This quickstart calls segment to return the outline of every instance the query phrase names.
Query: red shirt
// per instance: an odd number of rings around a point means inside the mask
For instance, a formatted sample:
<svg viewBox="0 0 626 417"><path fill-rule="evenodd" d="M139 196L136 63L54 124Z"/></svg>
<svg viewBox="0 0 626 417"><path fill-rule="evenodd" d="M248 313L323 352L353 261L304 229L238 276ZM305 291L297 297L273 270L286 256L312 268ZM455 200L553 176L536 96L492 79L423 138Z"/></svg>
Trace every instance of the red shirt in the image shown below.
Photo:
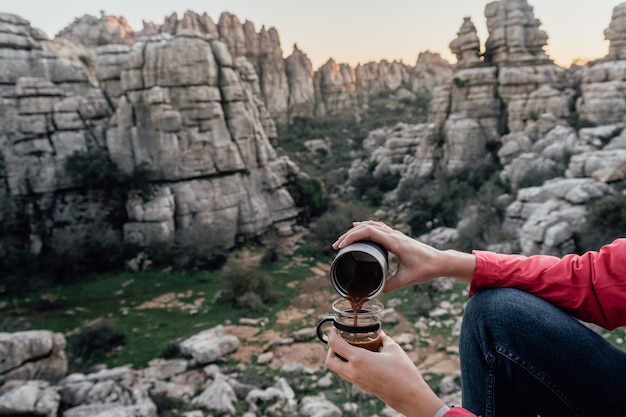
<svg viewBox="0 0 626 417"><path fill-rule="evenodd" d="M597 252L592 251L581 255L567 255L561 258L545 255L528 256L501 254L484 251L474 251L476 266L470 289L470 298L478 289L508 287L522 290L546 300L577 318L587 322L595 323L610 330L626 325L626 239L617 239L609 245L604 246ZM444 417L467 416L475 415L464 409L456 407L446 413Z"/></svg>
<svg viewBox="0 0 626 417"><path fill-rule="evenodd" d="M567 255L562 258L544 255L525 256L500 254L482 251L474 251L477 263L470 290L470 297L477 289L508 287L520 289L546 300L577 318L587 322L595 323L610 330L626 325L626 239L618 239L609 245L604 246L597 252L588 252L582 255Z"/></svg>

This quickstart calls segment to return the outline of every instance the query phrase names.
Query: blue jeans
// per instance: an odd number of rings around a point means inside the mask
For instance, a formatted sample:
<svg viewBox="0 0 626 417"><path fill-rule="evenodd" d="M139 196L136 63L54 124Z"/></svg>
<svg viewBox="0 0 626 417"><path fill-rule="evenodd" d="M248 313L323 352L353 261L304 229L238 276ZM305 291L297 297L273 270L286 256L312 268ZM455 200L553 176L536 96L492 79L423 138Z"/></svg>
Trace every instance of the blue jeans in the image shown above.
<svg viewBox="0 0 626 417"><path fill-rule="evenodd" d="M626 353L551 304L530 294L514 289L490 289L477 292L469 301L464 315L460 341L463 406L478 415L485 417L569 417L626 416Z"/></svg>

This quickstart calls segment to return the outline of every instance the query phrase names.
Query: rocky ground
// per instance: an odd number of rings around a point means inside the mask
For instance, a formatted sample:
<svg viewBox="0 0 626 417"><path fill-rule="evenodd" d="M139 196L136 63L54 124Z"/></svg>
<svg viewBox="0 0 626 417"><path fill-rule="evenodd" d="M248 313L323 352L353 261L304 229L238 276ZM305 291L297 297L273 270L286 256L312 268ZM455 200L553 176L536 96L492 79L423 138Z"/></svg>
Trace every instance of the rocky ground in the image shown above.
<svg viewBox="0 0 626 417"><path fill-rule="evenodd" d="M127 366L110 369L100 366L85 374L68 374L64 335L47 331L31 331L0 334L0 347L11 357L0 368L0 413L41 415L71 417L115 415L142 417L184 415L190 417L210 415L297 415L301 416L378 415L397 415L375 398L357 389L326 370L323 364L327 348L315 337L315 326L319 318L328 312L334 296L328 281L328 264L320 263L311 268L311 275L303 281L287 284L299 288L299 293L286 308L277 312L274 317L246 317L235 323L225 319L224 323L190 337L179 344L182 356L177 359L153 359L145 369L134 369ZM459 385L459 363L454 334L458 331L465 297L454 290L451 281L443 279L437 287L445 301L431 310L429 316L413 321L402 315L403 305L411 302L405 296L385 299L386 309L383 316L383 328L405 348L417 366L436 389L451 402L460 402ZM194 306L179 301L177 294L165 293L134 308L178 308L186 311Z"/></svg>

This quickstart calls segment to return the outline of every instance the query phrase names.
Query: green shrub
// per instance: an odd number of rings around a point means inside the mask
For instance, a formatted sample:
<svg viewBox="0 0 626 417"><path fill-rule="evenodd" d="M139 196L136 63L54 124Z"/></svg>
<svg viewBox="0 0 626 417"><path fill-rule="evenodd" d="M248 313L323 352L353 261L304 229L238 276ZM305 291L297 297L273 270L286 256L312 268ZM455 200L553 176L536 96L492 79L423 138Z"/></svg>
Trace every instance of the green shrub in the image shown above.
<svg viewBox="0 0 626 417"><path fill-rule="evenodd" d="M428 317L428 313L436 306L434 295L436 293L434 280L420 285L414 285L410 286L411 292L411 302L414 306L414 314L416 318L423 317Z"/></svg>
<svg viewBox="0 0 626 417"><path fill-rule="evenodd" d="M401 180L401 174L397 172L385 172L377 177L374 176L374 172L377 166L377 161L373 160L367 164L367 169L358 176L353 176L350 181L350 184L354 187L356 195L369 201L374 205L378 205L382 202L383 194L386 192L394 190Z"/></svg>
<svg viewBox="0 0 626 417"><path fill-rule="evenodd" d="M69 175L75 180L80 182L85 186L89 188L100 189L104 190L109 189L117 189L123 181L125 176L115 163L111 161L105 149L96 149L88 152L75 152L66 159L65 168Z"/></svg>
<svg viewBox="0 0 626 417"><path fill-rule="evenodd" d="M409 218L408 223L413 234L418 235L425 233L434 228L443 226L448 227L455 227L458 220L458 210L462 206L474 195L475 189L467 183L455 178L449 179L437 179L431 185L423 187L416 193L412 202L413 215Z"/></svg>
<svg viewBox="0 0 626 417"><path fill-rule="evenodd" d="M113 320L106 318L102 318L89 323L80 328L75 335L68 337L69 349L73 357L81 361L88 362L99 360L114 349L125 344L126 336L122 330L115 324Z"/></svg>
<svg viewBox="0 0 626 417"><path fill-rule="evenodd" d="M107 195L115 195L124 194L132 190L137 192L146 199L150 198L153 192L153 188L150 182L151 173L146 164L141 164L134 168L133 172L129 175L120 170L118 166L110 159L105 149L96 149L86 152L75 152L67 158L64 167L68 174L77 182L89 189L103 192Z"/></svg>
<svg viewBox="0 0 626 417"><path fill-rule="evenodd" d="M572 112L568 117L568 121L571 126L575 129L578 130L584 128L592 127L596 127L598 125L597 124L587 119L583 118L581 118L579 113L575 112Z"/></svg>
<svg viewBox="0 0 626 417"><path fill-rule="evenodd" d="M125 268L127 260L135 256L139 251L138 247L127 242L106 240L100 241L94 237L64 248L47 249L37 256L26 249L11 248L0 262L0 285L13 295L20 295L30 291L45 290L59 284L74 282L87 279L91 273L102 273L120 271Z"/></svg>
<svg viewBox="0 0 626 417"><path fill-rule="evenodd" d="M401 174L397 172L393 173L387 172L376 178L376 183L379 190L383 192L393 191L398 185L401 178Z"/></svg>
<svg viewBox="0 0 626 417"><path fill-rule="evenodd" d="M592 250L598 250L602 245L607 244L619 237L626 237L626 195L617 195L591 200L587 204L587 212L586 223L582 226L578 243L580 252Z"/></svg>
<svg viewBox="0 0 626 417"><path fill-rule="evenodd" d="M30 326L26 319L22 317L7 316L1 313L0 314L0 333L6 332L9 333L27 330L29 330Z"/></svg>
<svg viewBox="0 0 626 417"><path fill-rule="evenodd" d="M324 185L319 179L310 177L305 178L298 178L296 181L296 189L291 192L297 207L302 208L302 214L301 215L305 222L311 221L311 219L320 215L328 208L329 202Z"/></svg>
<svg viewBox="0 0 626 417"><path fill-rule="evenodd" d="M182 358L183 356L181 352L179 343L174 341L169 341L163 348L159 357L165 359L171 359Z"/></svg>
<svg viewBox="0 0 626 417"><path fill-rule="evenodd" d="M466 227L459 231L459 235L453 245L455 249L462 251L468 252L475 249L485 249L489 243L506 240L507 236L504 236L501 227L503 213L500 212L493 207L481 207L478 212L476 218L471 221Z"/></svg>
<svg viewBox="0 0 626 417"><path fill-rule="evenodd" d="M83 241L80 246L63 250L50 250L40 258L41 268L54 276L59 283L73 282L78 278L93 273L102 273L120 271L124 270L127 260L133 257L140 251L139 247L131 243L120 241L110 241L106 240L100 241L94 238Z"/></svg>
<svg viewBox="0 0 626 417"><path fill-rule="evenodd" d="M558 177L563 175L564 169L557 166L555 166L549 170L544 172L538 171L530 171L520 180L516 186L517 189L530 188L528 187L540 186L546 181L553 178Z"/></svg>
<svg viewBox="0 0 626 417"><path fill-rule="evenodd" d="M225 264L228 254L226 249L215 246L209 237L200 233L191 233L191 236L176 239L174 242L157 242L149 244L144 250L153 266L159 268L170 268L174 271L180 272L201 270L205 270L209 271L218 269Z"/></svg>
<svg viewBox="0 0 626 417"><path fill-rule="evenodd" d="M504 186L497 180L497 166L490 164L485 164L471 169L465 169L449 177L439 178L429 182L418 180L411 183L406 181L398 194L401 201L410 202L412 213L407 222L411 228L412 234L419 235L427 232L437 227L456 227L459 220L459 211L470 203L481 204L485 207L493 206L493 199L504 190ZM487 193L485 187L490 187Z"/></svg>
<svg viewBox="0 0 626 417"><path fill-rule="evenodd" d="M247 266L233 263L227 265L224 269L222 276L223 284L224 289L217 300L223 303L229 303L234 307L259 312L269 309L266 304L275 301L277 295L272 292L271 283L271 276L263 270L254 266Z"/></svg>
<svg viewBox="0 0 626 417"><path fill-rule="evenodd" d="M417 110L419 112L427 113L432 99L432 97L430 93L424 93L422 94L418 94L416 98L413 103L413 105Z"/></svg>
<svg viewBox="0 0 626 417"><path fill-rule="evenodd" d="M368 169L368 170L362 172L361 175L351 177L350 183L354 188L357 196L362 197L366 195L369 190L377 188L376 180L373 175L373 170Z"/></svg>
<svg viewBox="0 0 626 417"><path fill-rule="evenodd" d="M453 83L457 88L461 88L467 85L468 81L466 80L464 80L458 77L454 77L453 79Z"/></svg>
<svg viewBox="0 0 626 417"><path fill-rule="evenodd" d="M372 217L371 213L355 204L339 202L337 203L311 225L311 238L309 243L309 247L315 255L325 256L333 254L334 250L331 246L341 234L345 233L351 227L354 221L366 220Z"/></svg>

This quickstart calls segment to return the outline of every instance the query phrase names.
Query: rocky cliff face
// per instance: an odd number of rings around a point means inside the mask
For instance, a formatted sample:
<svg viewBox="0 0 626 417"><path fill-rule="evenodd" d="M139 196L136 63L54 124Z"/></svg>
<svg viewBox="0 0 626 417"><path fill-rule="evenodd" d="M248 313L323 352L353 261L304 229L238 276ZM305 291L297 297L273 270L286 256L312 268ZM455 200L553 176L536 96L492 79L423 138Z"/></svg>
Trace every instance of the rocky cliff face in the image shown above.
<svg viewBox="0 0 626 417"><path fill-rule="evenodd" d="M179 30L176 35L162 33L135 41L106 43L96 49L83 48L65 41L52 42L23 19L12 15L0 14L4 39L0 48L0 167L2 206L0 211L3 227L2 248L30 248L35 254L47 247L62 250L88 240L133 242L141 244L196 239L208 240L216 247L231 248L237 239L259 235L273 226L288 235L298 213L287 186L300 172L289 159L278 157L270 142L276 138L275 126L261 98L258 76L247 60L234 60L225 44L206 35L186 29ZM149 198L129 195L118 201L88 192L82 179L69 175L65 168L67 158L77 152L84 154L101 150L125 173L130 174L140 166L148 170L153 190ZM96 45L112 39L102 35L105 31L93 31ZM107 31L119 37L129 31ZM110 222L113 216L123 221Z"/></svg>
<svg viewBox="0 0 626 417"><path fill-rule="evenodd" d="M428 93L451 73L451 66L435 54L423 53L414 68L398 62L371 63L353 68L330 61L315 73L308 57L295 46L291 55L285 59L275 28L256 30L252 22L241 23L235 15L223 13L216 24L208 15L188 12L180 18L174 13L161 24L145 23L142 31L135 33L122 16L79 17L52 41L19 16L0 14L4 42L0 48L1 152L3 251L12 248L29 249L36 254L49 248L65 253L82 241L129 242L144 245L156 242L194 242L210 240L212 247L230 248L238 240L256 236L273 227L288 235L299 212L287 189L301 172L288 158L279 158L274 149L277 137L275 124L297 116L324 115L366 104L371 97L401 89L416 93ZM88 181L65 171L66 160L75 153L90 154L101 150L129 178L138 168L149 172L151 194L112 196L89 192Z"/></svg>
<svg viewBox="0 0 626 417"><path fill-rule="evenodd" d="M366 63L355 68L330 60L314 72L307 56L294 45L293 53L285 59L275 28L256 30L252 22L241 23L236 16L224 12L216 24L208 15L188 12L181 18L174 14L161 24L145 23L142 32L133 32L122 17L79 18L52 42L20 17L2 14L6 41L0 50L1 137L2 218L4 247L28 247L36 253L46 247L61 248L72 245L76 237L145 243L210 236L216 246L231 247L236 240L257 235L273 226L288 234L298 212L287 189L299 170L289 159L278 157L274 149L277 138L275 124L299 116L322 116L365 105L374 97L391 91L398 96L433 95L427 123L374 132L364 143L369 156L354 163L350 178L367 168L370 157L377 163L374 175L400 174L400 183L450 174L484 163L493 157L485 149L497 147L502 179L515 187L529 174L546 175L559 171L569 176L611 182L622 181L623 115L626 110L624 43L626 36L620 24L626 14L624 5L617 6L604 36L611 42L608 56L580 68L564 69L554 64L543 49L548 38L526 0L502 0L489 3L485 10L489 32L483 53L473 22L467 17L449 47L459 60L454 68L435 54L422 53L413 67L400 62ZM85 182L64 172L65 160L75 152L88 152L103 148L111 160L129 175L139 168L148 169L154 190L150 198L132 195L114 202L85 191ZM560 251L570 245L550 244L547 250L536 236L537 245L521 244L535 251ZM522 217L510 216L517 231L528 218L528 209ZM112 226L110 218L121 211L125 217Z"/></svg>
<svg viewBox="0 0 626 417"><path fill-rule="evenodd" d="M502 167L500 178L515 189L528 176L560 176L539 187L518 191L516 200L507 207L503 228L515 237L505 245L493 245L494 250L520 251L526 254L545 253L560 255L575 250L574 236L580 229L586 214L584 203L592 198L619 193L625 179L624 166L626 95L624 85L626 63L623 50L626 35L621 24L626 13L626 3L615 7L610 25L604 33L610 44L609 55L579 68L564 69L554 64L543 50L548 39L526 0L501 0L487 4L485 11L489 33L484 53L480 54L480 42L471 18L464 19L456 38L450 44L451 51L457 56L458 62L454 74L435 91L427 124L407 125L372 132L364 143L367 154L362 160L354 162L350 177L358 177L361 169L372 161L376 162L375 177L397 172L401 175L400 186L417 178L427 179L474 168L490 161L488 146L498 145L497 156ZM390 205L394 205L395 193L386 195Z"/></svg>
<svg viewBox="0 0 626 417"><path fill-rule="evenodd" d="M273 28L267 29L263 26L258 32L251 21L241 22L238 17L226 12L220 16L217 24L206 14L200 15L189 10L180 18L175 14L168 17L163 24L145 23L143 30L136 34L126 27L124 19L102 16L99 20L88 16L78 19L57 36L84 45L102 45L102 39L119 34L117 38L107 43L121 44L157 34L175 35L180 31L189 29L212 37L223 42L234 59L245 57L253 66L257 74L260 94L269 113L278 122L285 122L297 116L321 116L364 105L379 94L393 92L402 87L415 94L430 93L434 87L443 83L452 74L452 66L436 54L422 53L414 66L398 62L370 62L353 68L345 64L340 64L331 59L315 71L306 54L295 45L290 55L284 59L278 32ZM109 26L115 19L119 20L121 28L116 31Z"/></svg>

